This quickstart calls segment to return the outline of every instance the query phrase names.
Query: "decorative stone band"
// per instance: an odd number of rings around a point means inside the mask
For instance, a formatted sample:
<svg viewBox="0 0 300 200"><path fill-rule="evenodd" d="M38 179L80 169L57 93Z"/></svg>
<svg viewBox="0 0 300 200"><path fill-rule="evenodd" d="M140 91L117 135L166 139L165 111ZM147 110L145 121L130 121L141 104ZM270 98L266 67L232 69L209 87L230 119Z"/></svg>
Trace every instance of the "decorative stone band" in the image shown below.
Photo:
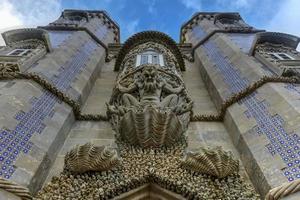
<svg viewBox="0 0 300 200"><path fill-rule="evenodd" d="M62 92L56 87L46 80L37 74L33 73L11 72L2 72L0 75L0 80L24 79L32 80L37 83L42 87L56 96L62 101L72 107L76 120L89 121L108 121L108 117L106 115L98 114L82 114L81 111L80 105L66 94ZM270 77L265 76L253 83L243 90L238 93L234 94L226 100L221 106L220 113L213 115L205 115L193 114L190 121L222 121L226 112L227 108L247 96L266 83L272 82L291 83L297 83L300 81L294 77L278 77L274 76Z"/></svg>
<svg viewBox="0 0 300 200"><path fill-rule="evenodd" d="M294 181L286 183L285 183L280 186L274 188L269 191L265 198L265 200L276 200L281 199L281 198L297 192L300 191L300 181L299 179Z"/></svg>
<svg viewBox="0 0 300 200"><path fill-rule="evenodd" d="M21 186L8 180L1 177L0 178L0 189L2 189L15 195L19 197L23 200L32 200L32 197L29 191L26 187Z"/></svg>
<svg viewBox="0 0 300 200"><path fill-rule="evenodd" d="M108 119L106 115L96 114L98 115L86 114L82 114L80 106L81 105L69 97L66 93L62 92L55 86L48 81L37 74L33 73L12 72L2 72L4 73L0 73L0 80L21 79L26 79L31 80L37 83L43 88L55 95L56 97L70 106L71 106L74 113L76 119L78 120L103 121L107 121Z"/></svg>
<svg viewBox="0 0 300 200"><path fill-rule="evenodd" d="M192 116L191 121L223 121L227 108L234 104L238 101L244 98L252 93L257 89L263 85L267 83L273 82L290 83L298 83L299 81L297 78L293 77L279 77L275 76L267 77L269 76L265 76L253 83L246 88L235 94L234 94L222 103L221 108L218 114L214 115L197 115L197 114Z"/></svg>

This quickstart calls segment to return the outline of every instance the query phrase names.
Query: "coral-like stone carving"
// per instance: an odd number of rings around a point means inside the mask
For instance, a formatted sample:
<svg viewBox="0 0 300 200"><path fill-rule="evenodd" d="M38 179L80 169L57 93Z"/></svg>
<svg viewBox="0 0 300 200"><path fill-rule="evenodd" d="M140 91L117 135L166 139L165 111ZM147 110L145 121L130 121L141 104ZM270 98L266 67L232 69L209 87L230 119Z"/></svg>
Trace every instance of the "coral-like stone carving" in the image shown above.
<svg viewBox="0 0 300 200"><path fill-rule="evenodd" d="M170 146L178 141L182 140L182 132L184 131L184 127L183 127L175 113L170 110L161 110L155 107L151 106L147 106L138 110L131 110L124 115L120 122L120 131L122 139L127 142L131 144L139 144L144 147L159 147L163 145Z"/></svg>
<svg viewBox="0 0 300 200"><path fill-rule="evenodd" d="M223 178L236 172L239 170L239 162L233 158L232 154L233 153L224 151L221 147L217 147L213 149L205 148L201 147L197 152L188 152L185 157L182 161L181 166L187 169L197 172L214 176L218 178Z"/></svg>
<svg viewBox="0 0 300 200"><path fill-rule="evenodd" d="M40 191L34 200L40 200L59 199L62 197L66 199L99 199L141 199L141 193L137 188L146 184L156 184L165 189L180 195L178 199L195 200L237 199L250 200L260 200L252 185L248 184L243 178L236 173L231 176L220 181L216 181L214 177L203 174L194 174L180 167L181 159L184 154L184 146L177 146L173 148L167 148L157 149L133 147L130 145L120 145L120 157L122 157L122 166L115 169L104 173L88 173L79 176L75 176L67 171L62 172L58 177L54 177L51 182ZM140 196L130 196L126 198L123 196L125 192L136 193ZM143 198L144 199L176 199L169 195L163 198ZM156 194L160 194L160 190L155 190Z"/></svg>
<svg viewBox="0 0 300 200"><path fill-rule="evenodd" d="M104 146L95 146L91 143L87 143L79 147L78 145L65 155L65 168L73 172L78 173L83 173L89 171L104 171L109 170L118 165L120 161L116 151L108 147Z"/></svg>

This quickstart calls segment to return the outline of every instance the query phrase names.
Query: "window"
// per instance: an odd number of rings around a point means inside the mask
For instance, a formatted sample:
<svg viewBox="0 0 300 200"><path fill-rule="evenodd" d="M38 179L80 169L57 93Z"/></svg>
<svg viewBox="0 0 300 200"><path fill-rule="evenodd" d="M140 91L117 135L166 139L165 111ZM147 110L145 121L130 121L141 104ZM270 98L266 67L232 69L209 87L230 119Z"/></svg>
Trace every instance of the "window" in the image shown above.
<svg viewBox="0 0 300 200"><path fill-rule="evenodd" d="M14 49L14 50L8 53L7 55L16 56L25 56L32 52L32 50L30 49Z"/></svg>
<svg viewBox="0 0 300 200"><path fill-rule="evenodd" d="M147 64L148 62L148 55L141 55L141 63L139 64Z"/></svg>
<svg viewBox="0 0 300 200"><path fill-rule="evenodd" d="M295 59L291 56L285 53L268 53L269 56L274 60L293 60Z"/></svg>
<svg viewBox="0 0 300 200"><path fill-rule="evenodd" d="M68 19L72 21L81 21L83 18L80 16L74 15L76 16L68 16Z"/></svg>
<svg viewBox="0 0 300 200"><path fill-rule="evenodd" d="M164 66L164 62L163 57L162 55L157 53L153 51L146 51L141 54L137 55L136 62L136 67L144 64L159 64L160 66Z"/></svg>
<svg viewBox="0 0 300 200"><path fill-rule="evenodd" d="M229 25L237 24L238 21L234 19L228 18L223 18L219 20L222 24L231 24Z"/></svg>
<svg viewBox="0 0 300 200"><path fill-rule="evenodd" d="M158 55L154 55L156 54L152 55L152 64L159 64L159 59Z"/></svg>

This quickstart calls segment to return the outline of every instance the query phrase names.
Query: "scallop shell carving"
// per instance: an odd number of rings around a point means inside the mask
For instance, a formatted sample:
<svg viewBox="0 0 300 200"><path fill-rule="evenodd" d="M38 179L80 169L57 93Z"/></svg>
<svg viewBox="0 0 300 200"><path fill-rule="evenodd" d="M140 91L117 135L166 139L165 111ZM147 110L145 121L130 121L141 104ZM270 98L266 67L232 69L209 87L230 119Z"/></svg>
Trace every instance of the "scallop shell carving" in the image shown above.
<svg viewBox="0 0 300 200"><path fill-rule="evenodd" d="M217 147L213 149L208 148L204 148L202 147L196 152L188 152L185 157L182 161L181 166L187 169L197 172L205 174L208 174L219 178L223 178L239 170L239 161L234 159L232 154L233 153L224 151L221 147Z"/></svg>
<svg viewBox="0 0 300 200"><path fill-rule="evenodd" d="M119 128L119 132L122 139L127 142L133 145L138 145L144 147L160 147L164 145L169 146L174 144L180 140L185 129L180 120L174 113L169 110L163 110L151 106L147 106L139 110L131 110L124 115L120 122Z"/></svg>
<svg viewBox="0 0 300 200"><path fill-rule="evenodd" d="M65 168L66 168L73 172L78 173L83 173L89 171L104 171L109 170L118 165L120 160L117 154L116 150L113 149L105 146L94 146L94 145L90 143L86 143L86 144L80 146L78 145L66 154L65 159Z"/></svg>

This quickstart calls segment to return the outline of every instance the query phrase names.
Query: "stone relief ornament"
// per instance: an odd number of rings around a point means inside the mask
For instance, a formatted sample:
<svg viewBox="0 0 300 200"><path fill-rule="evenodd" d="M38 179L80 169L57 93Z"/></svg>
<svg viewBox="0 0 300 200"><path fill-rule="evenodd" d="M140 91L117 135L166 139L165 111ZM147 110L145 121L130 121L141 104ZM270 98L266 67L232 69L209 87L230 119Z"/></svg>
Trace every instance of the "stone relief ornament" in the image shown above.
<svg viewBox="0 0 300 200"><path fill-rule="evenodd" d="M107 106L107 113L111 120L113 126L117 133L116 137L133 145L138 145L144 147L153 147L170 146L183 140L184 134L189 122L190 113L193 104L188 96L182 80L175 65L161 66L157 64L144 64L138 67L129 66L134 63L127 59L127 62L123 62L125 66L119 76L110 102ZM149 45L141 45L145 50ZM133 50L134 54L141 51ZM166 54L163 55L174 61ZM132 58L132 55L127 56Z"/></svg>
<svg viewBox="0 0 300 200"><path fill-rule="evenodd" d="M218 178L223 178L232 174L239 171L239 161L234 159L232 154L233 153L224 151L221 147L211 148L213 149L201 147L198 151L192 152L187 152L185 156L182 161L181 165L182 167L190 170L193 171L214 176Z"/></svg>
<svg viewBox="0 0 300 200"><path fill-rule="evenodd" d="M65 168L71 171L72 172L78 173L82 173L90 171L104 171L109 170L115 167L119 164L120 160L117 154L116 150L113 149L105 146L96 146L91 143L87 143L85 144L80 146L78 145L75 147L65 155Z"/></svg>
<svg viewBox="0 0 300 200"><path fill-rule="evenodd" d="M18 63L14 63L4 62L6 61L2 62L0 60L0 73L11 72L18 72L20 71Z"/></svg>

